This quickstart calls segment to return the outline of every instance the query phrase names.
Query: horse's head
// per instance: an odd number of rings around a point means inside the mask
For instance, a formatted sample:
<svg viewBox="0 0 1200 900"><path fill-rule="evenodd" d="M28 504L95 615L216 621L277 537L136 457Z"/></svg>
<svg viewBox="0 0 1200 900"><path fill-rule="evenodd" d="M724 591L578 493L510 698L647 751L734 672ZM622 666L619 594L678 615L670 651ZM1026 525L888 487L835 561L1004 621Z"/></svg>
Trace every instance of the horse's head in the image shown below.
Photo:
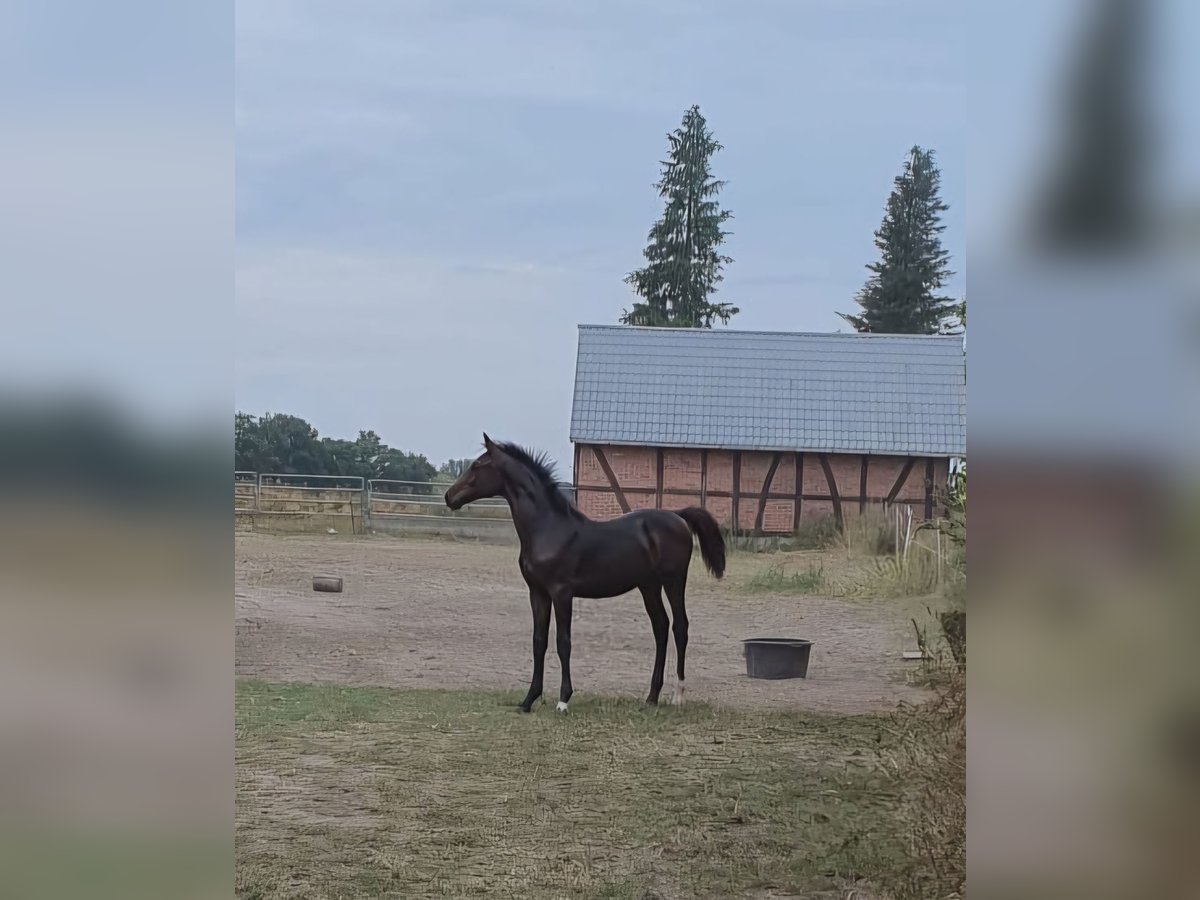
<svg viewBox="0 0 1200 900"><path fill-rule="evenodd" d="M500 495L504 485L504 479L501 471L503 451L498 448L485 433L483 437L485 450L450 487L445 494L445 503L452 510L457 510L471 502Z"/></svg>

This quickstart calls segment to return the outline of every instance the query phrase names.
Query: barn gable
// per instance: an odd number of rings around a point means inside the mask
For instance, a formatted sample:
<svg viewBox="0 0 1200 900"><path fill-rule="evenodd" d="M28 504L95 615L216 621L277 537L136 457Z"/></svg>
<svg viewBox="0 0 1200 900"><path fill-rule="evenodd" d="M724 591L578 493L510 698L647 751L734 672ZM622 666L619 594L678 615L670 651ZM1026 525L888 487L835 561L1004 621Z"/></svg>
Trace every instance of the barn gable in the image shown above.
<svg viewBox="0 0 1200 900"><path fill-rule="evenodd" d="M786 333L580 325L570 436L573 443L738 450L810 452L937 457L966 456L965 359L961 338L952 336Z"/></svg>

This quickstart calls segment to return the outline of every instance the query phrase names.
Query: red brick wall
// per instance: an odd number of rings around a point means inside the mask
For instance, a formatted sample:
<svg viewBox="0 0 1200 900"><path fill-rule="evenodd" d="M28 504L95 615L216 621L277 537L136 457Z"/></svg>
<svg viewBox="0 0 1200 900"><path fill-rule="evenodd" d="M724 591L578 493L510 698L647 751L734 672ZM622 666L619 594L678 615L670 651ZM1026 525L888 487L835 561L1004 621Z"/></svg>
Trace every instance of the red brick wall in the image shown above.
<svg viewBox="0 0 1200 900"><path fill-rule="evenodd" d="M733 481L733 454L728 451L718 451L714 450L707 453L707 491L732 491Z"/></svg>
<svg viewBox="0 0 1200 900"><path fill-rule="evenodd" d="M580 446L575 476L579 508L588 516L602 520L620 515L622 509L596 452L602 451L630 510L648 508L675 509L703 505L724 525L733 525L735 458L737 474L737 524L743 530L754 531L762 507L761 529L768 534L790 533L796 520L796 478L798 461L801 467L799 520L805 522L834 515L826 471L820 455L747 451L661 449L662 495L658 494L660 453L656 447ZM861 498L863 456L854 454L825 454L829 473L834 480L844 516L857 515ZM879 503L891 493L909 458L897 456L870 456L867 462L866 500L870 503ZM894 500L911 504L915 517L924 517L928 460L916 458ZM935 459L932 465L935 490L946 484L949 460ZM767 493L781 496L760 499L766 477L776 456L780 458Z"/></svg>
<svg viewBox="0 0 1200 900"><path fill-rule="evenodd" d="M697 450L664 449L663 454L663 482L664 490L673 491L685 490L695 493L698 499L701 490L702 462L702 452Z"/></svg>
<svg viewBox="0 0 1200 900"><path fill-rule="evenodd" d="M828 518L834 516L834 507L832 501L815 500L807 499L802 501L800 518L802 523L806 523L824 518Z"/></svg>
<svg viewBox="0 0 1200 900"><path fill-rule="evenodd" d="M578 445L577 450L577 461L574 476L575 482L577 487L587 486L608 487L608 480L602 470L592 447L588 445Z"/></svg>
<svg viewBox="0 0 1200 900"><path fill-rule="evenodd" d="M765 453L741 452L739 490L743 493L749 493L758 494L762 489L774 454Z"/></svg>
<svg viewBox="0 0 1200 900"><path fill-rule="evenodd" d="M829 470L833 477L839 497L853 497L857 498L860 494L862 459L862 455L834 454L826 454ZM829 490L827 484L816 493L828 494ZM822 469L819 459L817 469Z"/></svg>
<svg viewBox="0 0 1200 900"><path fill-rule="evenodd" d="M807 495L828 495L827 479L817 454L804 453L800 463L802 467L802 494Z"/></svg>
<svg viewBox="0 0 1200 900"><path fill-rule="evenodd" d="M896 456L873 456L869 458L868 468L867 491L869 497L884 498L888 496L896 480L904 468L907 458ZM919 479L910 471L906 484L907 491L912 491L912 484L917 484ZM916 496L923 497L923 485ZM911 467L914 471L918 468L919 460ZM906 491L902 491L901 496L909 496Z"/></svg>
<svg viewBox="0 0 1200 900"><path fill-rule="evenodd" d="M704 507L723 525L727 525L731 522L732 516L732 499L725 497L708 497Z"/></svg>
<svg viewBox="0 0 1200 900"><path fill-rule="evenodd" d="M656 488L657 476L656 452L653 448L633 447L607 447L604 451L611 469L622 487L647 488Z"/></svg>
<svg viewBox="0 0 1200 900"><path fill-rule="evenodd" d="M770 492L794 495L796 482L796 467L795 454L783 453L770 486Z"/></svg>

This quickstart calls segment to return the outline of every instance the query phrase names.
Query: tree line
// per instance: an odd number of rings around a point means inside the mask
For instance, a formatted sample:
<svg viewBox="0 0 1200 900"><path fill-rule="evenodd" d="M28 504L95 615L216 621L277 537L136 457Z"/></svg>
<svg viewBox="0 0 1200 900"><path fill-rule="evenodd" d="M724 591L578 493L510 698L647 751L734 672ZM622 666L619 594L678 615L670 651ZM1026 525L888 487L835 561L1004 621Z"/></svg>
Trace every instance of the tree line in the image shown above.
<svg viewBox="0 0 1200 900"><path fill-rule="evenodd" d="M711 328L716 320L725 324L741 310L731 303L714 300L724 269L733 259L722 251L732 213L721 207L717 196L726 183L712 175L711 158L722 148L695 104L685 113L681 125L667 136L668 150L656 188L665 205L662 217L651 227L643 254L646 264L625 277L639 299L619 317L622 324L667 327ZM940 175L932 151L914 145L907 155L886 204L883 220L874 237L880 257L866 265L870 276L853 300L862 312L838 314L858 332L917 334L958 333L965 328L965 303L940 294L947 280L954 274L949 265L949 253L941 247L941 214L949 208L940 198Z"/></svg>
<svg viewBox="0 0 1200 900"><path fill-rule="evenodd" d="M423 455L388 447L373 430L359 431L356 440L321 437L316 428L300 417L281 413L268 413L258 416L239 411L235 413L234 444L236 470L297 475L357 476L361 478L430 483L454 481L470 463L470 459L450 459L437 468Z"/></svg>

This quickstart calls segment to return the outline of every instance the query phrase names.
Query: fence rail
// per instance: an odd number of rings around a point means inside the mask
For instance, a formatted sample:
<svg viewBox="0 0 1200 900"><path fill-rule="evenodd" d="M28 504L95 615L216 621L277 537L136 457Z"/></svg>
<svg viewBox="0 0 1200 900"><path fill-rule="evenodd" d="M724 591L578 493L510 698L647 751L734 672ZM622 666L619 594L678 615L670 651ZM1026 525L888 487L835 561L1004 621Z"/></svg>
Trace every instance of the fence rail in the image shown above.
<svg viewBox="0 0 1200 900"><path fill-rule="evenodd" d="M465 524L478 527L501 528L511 527L511 514L504 498L489 498L473 502L459 510L451 511L445 505L444 494L449 483L405 481L388 479L365 479L359 476L334 476L236 471L234 479L234 517L256 528L259 521L310 519L349 519L354 534L374 524L410 522L416 526ZM563 483L559 488L573 500L574 487Z"/></svg>
<svg viewBox="0 0 1200 900"><path fill-rule="evenodd" d="M449 510L445 504L446 481L400 481L393 479L365 479L357 475L317 475L246 472L234 472L234 520L253 528L269 522L294 522L292 528L304 520L315 520L328 526L347 519L353 533L390 522L394 528L403 528L406 522L417 528L445 526L471 526L477 529L511 529L512 517L505 499L497 497L476 500L459 510ZM576 489L571 485L558 485L561 490L574 501Z"/></svg>
<svg viewBox="0 0 1200 900"><path fill-rule="evenodd" d="M234 481L235 521L246 522L255 529L260 521L307 521L316 519L330 527L333 523L349 519L350 532L357 533L365 527L364 511L366 503L364 479L358 476L336 476L236 471Z"/></svg>
<svg viewBox="0 0 1200 900"><path fill-rule="evenodd" d="M279 487L295 489L322 490L353 490L362 491L364 487L364 478L359 476L260 473L257 480L260 487ZM314 486L311 482L318 482Z"/></svg>

